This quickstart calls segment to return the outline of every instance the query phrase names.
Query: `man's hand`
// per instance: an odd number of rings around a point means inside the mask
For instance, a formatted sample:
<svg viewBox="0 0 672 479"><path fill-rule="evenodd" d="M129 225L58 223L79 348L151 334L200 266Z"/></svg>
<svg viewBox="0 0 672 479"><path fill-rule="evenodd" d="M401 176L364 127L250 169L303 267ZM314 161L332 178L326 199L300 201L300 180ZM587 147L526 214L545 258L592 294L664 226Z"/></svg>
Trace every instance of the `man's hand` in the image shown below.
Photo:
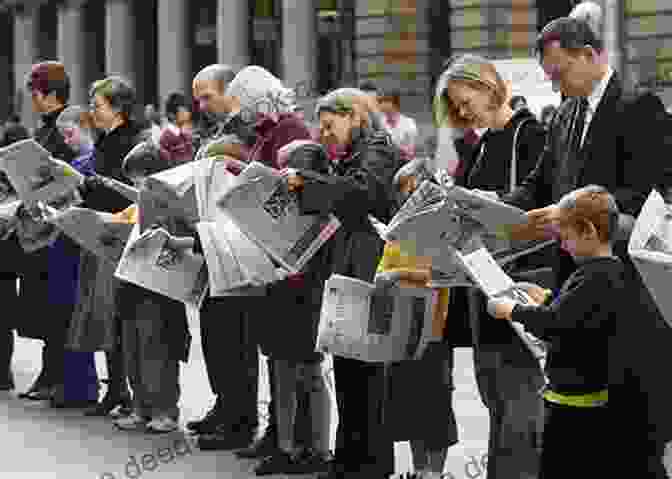
<svg viewBox="0 0 672 479"><path fill-rule="evenodd" d="M302 190L304 185L304 180L296 171L291 169L287 169L283 174L285 176L288 186L290 192L297 192Z"/></svg>
<svg viewBox="0 0 672 479"><path fill-rule="evenodd" d="M493 298L488 301L487 310L490 315L498 319L502 319L511 320L511 316L516 304L513 300L506 298Z"/></svg>
<svg viewBox="0 0 672 479"><path fill-rule="evenodd" d="M543 304L552 293L550 290L541 287L535 284L526 282L520 282L515 285L525 291L535 303L539 304Z"/></svg>

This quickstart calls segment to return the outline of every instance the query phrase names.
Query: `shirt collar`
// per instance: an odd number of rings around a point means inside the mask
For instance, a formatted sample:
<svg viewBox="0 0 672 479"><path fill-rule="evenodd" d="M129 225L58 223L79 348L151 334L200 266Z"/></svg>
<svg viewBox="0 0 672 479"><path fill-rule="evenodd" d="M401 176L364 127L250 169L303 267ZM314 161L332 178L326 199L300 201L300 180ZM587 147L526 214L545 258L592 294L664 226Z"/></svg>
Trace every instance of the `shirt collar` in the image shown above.
<svg viewBox="0 0 672 479"><path fill-rule="evenodd" d="M613 75L614 71L609 65L607 72L597 84L593 90L590 96L587 97L589 110L592 112L595 112L602 98Z"/></svg>

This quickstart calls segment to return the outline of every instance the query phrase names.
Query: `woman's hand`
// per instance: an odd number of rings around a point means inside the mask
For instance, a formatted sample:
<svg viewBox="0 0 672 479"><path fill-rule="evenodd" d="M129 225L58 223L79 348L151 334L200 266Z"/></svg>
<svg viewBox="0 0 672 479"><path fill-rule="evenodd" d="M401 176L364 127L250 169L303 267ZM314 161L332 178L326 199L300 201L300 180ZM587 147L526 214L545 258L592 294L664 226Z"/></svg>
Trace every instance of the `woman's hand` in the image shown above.
<svg viewBox="0 0 672 479"><path fill-rule="evenodd" d="M510 299L506 298L493 298L488 301L487 310L490 315L498 319L502 319L511 320L512 312L516 305L516 302Z"/></svg>
<svg viewBox="0 0 672 479"><path fill-rule="evenodd" d="M291 169L283 170L283 175L286 179L288 187L290 192L297 192L303 190L304 182L303 177L298 174L295 170Z"/></svg>

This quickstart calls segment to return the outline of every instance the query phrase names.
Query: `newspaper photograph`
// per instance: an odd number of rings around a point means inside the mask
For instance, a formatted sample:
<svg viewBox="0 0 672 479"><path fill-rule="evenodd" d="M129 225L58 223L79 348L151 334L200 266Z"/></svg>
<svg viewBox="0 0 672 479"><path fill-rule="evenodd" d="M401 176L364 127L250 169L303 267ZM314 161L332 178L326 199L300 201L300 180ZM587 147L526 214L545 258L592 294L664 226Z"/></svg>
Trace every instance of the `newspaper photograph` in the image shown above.
<svg viewBox="0 0 672 479"><path fill-rule="evenodd" d="M647 199L637 219L628 244L628 252L644 283L654 300L661 314L668 324L672 327L672 299L670 292L669 284L672 277L672 207L664 202L664 198L654 188Z"/></svg>
<svg viewBox="0 0 672 479"><path fill-rule="evenodd" d="M30 253L34 252L53 244L61 233L53 224L47 221L49 215L45 207L41 202L29 207L22 203L17 210L17 218L16 231L19 242L24 251Z"/></svg>
<svg viewBox="0 0 672 479"><path fill-rule="evenodd" d="M427 288L397 287L380 294L376 293L374 284L339 275L332 275L325 285L316 349L318 351L368 362L381 362L417 359L421 357L426 347L433 339L432 323L434 310L437 305L437 293Z"/></svg>
<svg viewBox="0 0 672 479"><path fill-rule="evenodd" d="M203 256L193 253L193 238L177 238L170 235L167 231L158 228L140 234L139 225L134 225L120 261L115 272L115 276L122 280L166 296L194 307L199 308L207 289L208 277Z"/></svg>
<svg viewBox="0 0 672 479"><path fill-rule="evenodd" d="M74 168L63 161L51 157L48 151L32 139L26 139L0 149L0 168L6 173L9 180L21 200L28 204L33 204L40 202L48 203L64 196L82 184L84 177Z"/></svg>
<svg viewBox="0 0 672 479"><path fill-rule="evenodd" d="M253 161L238 177L241 183L236 185L219 200L218 205L239 227L249 238L256 242L276 261L284 268L293 273L298 273L318 250L337 230L341 224L334 215L324 216L301 215L295 193L290 192L284 179L278 171Z"/></svg>
<svg viewBox="0 0 672 479"><path fill-rule="evenodd" d="M128 241L133 224L121 222L112 214L79 207L73 207L65 211L52 210L49 221L80 245L100 258L116 266L121 258L123 252Z"/></svg>

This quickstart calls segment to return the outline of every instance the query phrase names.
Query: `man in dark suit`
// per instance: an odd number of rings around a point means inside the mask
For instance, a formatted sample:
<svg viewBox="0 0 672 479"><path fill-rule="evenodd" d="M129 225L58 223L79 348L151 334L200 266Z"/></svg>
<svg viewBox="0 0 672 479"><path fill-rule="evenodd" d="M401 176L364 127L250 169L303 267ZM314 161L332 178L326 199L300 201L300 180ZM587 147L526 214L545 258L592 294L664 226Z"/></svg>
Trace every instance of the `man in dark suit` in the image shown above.
<svg viewBox="0 0 672 479"><path fill-rule="evenodd" d="M621 237L615 251L625 262L631 294L631 322L619 325L610 345L610 401L608 406L614 417L614 457L630 460L640 469L649 471L647 477L666 478L662 460L664 445L672 439L672 420L668 408L672 401L669 390L657 374L660 364L657 355L672 343L672 330L664 322L627 255L627 234L652 188L666 189L665 163L670 158L665 146L665 109L659 98L650 93L632 95L624 93L619 76L607 64L602 44L588 24L581 20L563 17L549 23L541 32L537 46L543 68L567 98L560 107L550 126L545 149L534 171L506 200L529 211L528 223L514 233L521 238L546 237L555 219L557 210L554 204L567 192L589 184L598 184L605 187L615 196L622 214L619 219ZM559 248L554 263L558 284L562 284L576 267L570 256Z"/></svg>

